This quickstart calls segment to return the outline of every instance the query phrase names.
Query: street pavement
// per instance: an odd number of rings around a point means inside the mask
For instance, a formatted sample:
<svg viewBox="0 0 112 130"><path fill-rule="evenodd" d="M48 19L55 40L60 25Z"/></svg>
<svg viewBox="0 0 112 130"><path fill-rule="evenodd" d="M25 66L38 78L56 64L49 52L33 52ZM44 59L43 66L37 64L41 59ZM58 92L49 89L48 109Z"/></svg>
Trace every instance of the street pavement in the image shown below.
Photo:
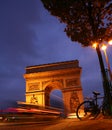
<svg viewBox="0 0 112 130"><path fill-rule="evenodd" d="M112 118L108 119L110 118L104 119L105 118L100 118L93 120L79 121L81 120L74 118L76 119L62 119L55 122L56 123L44 124L44 125L36 123L34 124L23 124L25 125L20 124L16 124L11 126L11 124L5 127L4 126L0 126L0 130L112 130Z"/></svg>
<svg viewBox="0 0 112 130"><path fill-rule="evenodd" d="M77 119L66 119L62 121L61 120L59 124L55 124L51 126L47 126L47 127L43 129L46 130L112 130L112 119L99 119L91 120L81 121Z"/></svg>

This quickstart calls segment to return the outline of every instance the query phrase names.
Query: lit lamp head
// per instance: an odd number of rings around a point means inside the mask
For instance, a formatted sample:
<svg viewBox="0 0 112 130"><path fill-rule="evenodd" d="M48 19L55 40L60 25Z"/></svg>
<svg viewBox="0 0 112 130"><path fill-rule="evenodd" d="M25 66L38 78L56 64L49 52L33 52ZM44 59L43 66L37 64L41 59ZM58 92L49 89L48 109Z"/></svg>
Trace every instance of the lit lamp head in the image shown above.
<svg viewBox="0 0 112 130"><path fill-rule="evenodd" d="M105 51L107 47L104 43L101 47L102 50Z"/></svg>
<svg viewBox="0 0 112 130"><path fill-rule="evenodd" d="M99 43L95 42L92 44L92 47L96 49L96 48L98 44Z"/></svg>
<svg viewBox="0 0 112 130"><path fill-rule="evenodd" d="M110 46L111 44L112 46L112 40L111 40L108 42Z"/></svg>

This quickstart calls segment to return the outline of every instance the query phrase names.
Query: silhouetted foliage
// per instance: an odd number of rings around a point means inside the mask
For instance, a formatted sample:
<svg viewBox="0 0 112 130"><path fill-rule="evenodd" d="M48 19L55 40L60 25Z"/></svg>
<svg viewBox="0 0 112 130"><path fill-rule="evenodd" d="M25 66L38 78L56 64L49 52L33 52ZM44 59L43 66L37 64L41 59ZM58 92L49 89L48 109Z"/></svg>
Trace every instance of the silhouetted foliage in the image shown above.
<svg viewBox="0 0 112 130"><path fill-rule="evenodd" d="M84 46L88 46L92 44L92 42L96 42L94 41L101 43L101 42L109 40L112 36L112 0L41 0L44 6L51 14L52 15L56 16L60 21L61 22L66 24L65 30L64 30L69 38L71 38L72 41L75 41L80 43Z"/></svg>

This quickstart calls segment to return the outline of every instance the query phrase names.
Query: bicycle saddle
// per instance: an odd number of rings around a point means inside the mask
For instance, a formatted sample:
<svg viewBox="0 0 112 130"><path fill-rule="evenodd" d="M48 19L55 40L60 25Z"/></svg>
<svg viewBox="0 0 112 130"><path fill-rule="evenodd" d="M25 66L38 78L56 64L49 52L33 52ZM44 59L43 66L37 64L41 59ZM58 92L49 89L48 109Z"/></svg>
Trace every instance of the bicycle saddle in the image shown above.
<svg viewBox="0 0 112 130"><path fill-rule="evenodd" d="M100 93L95 91L93 91L93 94L96 95L100 95Z"/></svg>

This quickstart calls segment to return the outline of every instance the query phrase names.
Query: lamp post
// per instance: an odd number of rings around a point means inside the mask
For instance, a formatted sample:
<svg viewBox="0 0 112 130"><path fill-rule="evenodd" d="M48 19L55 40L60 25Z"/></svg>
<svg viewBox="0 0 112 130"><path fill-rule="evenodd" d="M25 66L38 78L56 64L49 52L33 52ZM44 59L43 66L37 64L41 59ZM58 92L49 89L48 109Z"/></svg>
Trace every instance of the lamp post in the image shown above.
<svg viewBox="0 0 112 130"><path fill-rule="evenodd" d="M107 76L104 65L103 60L101 53L100 48L98 43L94 43L93 46L96 50L98 57L100 65L101 71L103 82L104 97L104 103L105 101L108 105L106 111L106 112L109 116L111 113L111 97L110 90L110 86Z"/></svg>
<svg viewBox="0 0 112 130"><path fill-rule="evenodd" d="M112 74L110 65L109 61L106 50L107 48L107 46L103 44L101 48L103 50L106 61L107 65L110 78L111 82L112 80Z"/></svg>

